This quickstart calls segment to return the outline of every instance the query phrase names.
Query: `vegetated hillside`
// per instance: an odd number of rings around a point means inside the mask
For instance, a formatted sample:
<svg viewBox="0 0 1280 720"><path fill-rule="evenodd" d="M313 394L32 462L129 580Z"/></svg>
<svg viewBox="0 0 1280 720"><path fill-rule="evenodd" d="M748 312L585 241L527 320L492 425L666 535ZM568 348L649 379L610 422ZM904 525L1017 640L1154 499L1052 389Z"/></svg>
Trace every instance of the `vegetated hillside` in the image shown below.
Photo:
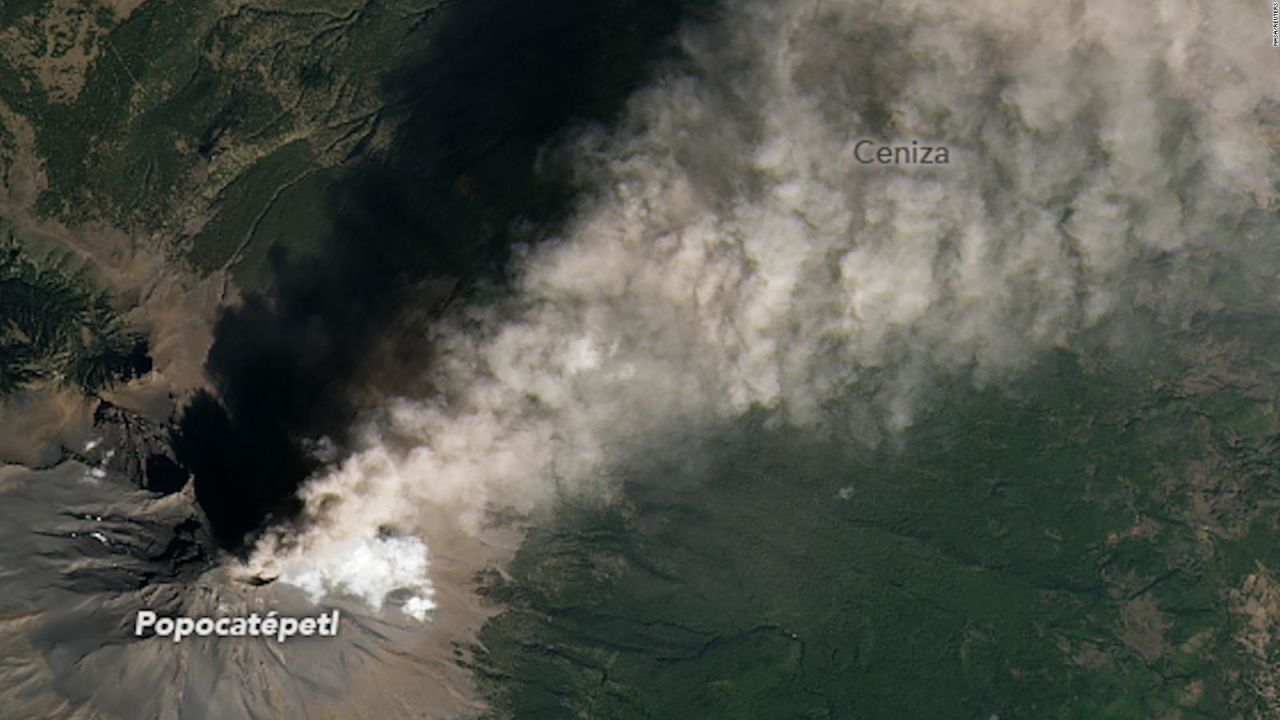
<svg viewBox="0 0 1280 720"><path fill-rule="evenodd" d="M10 171L25 157L37 182L24 193L37 215L73 226L99 220L138 237L156 237L202 272L250 265L253 279L266 281L266 249L277 241L304 242L322 231L331 173L376 140L384 107L382 84L385 74L422 43L419 31L438 5L434 0L384 3L339 0L321 3L168 1L86 2L12 2L0 7L0 183L11 184Z"/></svg>
<svg viewBox="0 0 1280 720"><path fill-rule="evenodd" d="M7 393L29 384L47 382L77 386L90 393L111 382L147 371L149 364L144 340L126 330L104 291L94 287L87 266L77 265L69 254L52 254L40 260L32 257L13 241L0 245L0 393Z"/></svg>

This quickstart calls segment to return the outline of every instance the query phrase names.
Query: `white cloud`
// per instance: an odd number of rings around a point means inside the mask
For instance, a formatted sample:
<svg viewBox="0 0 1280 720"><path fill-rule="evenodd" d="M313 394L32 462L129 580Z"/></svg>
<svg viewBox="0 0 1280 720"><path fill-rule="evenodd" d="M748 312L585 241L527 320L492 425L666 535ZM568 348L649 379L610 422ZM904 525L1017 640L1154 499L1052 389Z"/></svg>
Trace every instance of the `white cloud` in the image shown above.
<svg viewBox="0 0 1280 720"><path fill-rule="evenodd" d="M1263 128L1255 115L1275 68L1247 20L1258 8L1242 2L1033 3L1028 0L960 0L953 3L786 0L735 4L717 27L689 32L686 45L692 69L664 77L636 97L617 129L583 136L574 148L587 193L566 233L524 257L512 298L463 312L440 327L432 376L436 397L397 400L369 427L367 447L308 484L306 529L265 539L250 565L315 591L355 594L376 605L392 590L408 591L416 613L430 604L426 550L407 539L385 540L388 528L407 536L481 532L487 508L533 511L566 492L608 497L607 462L667 428L728 419L758 407L799 426L823 422L822 406L849 395L868 399L880 432L909 426L939 372L992 383L1130 307L1136 296L1135 273L1178 274L1183 255L1213 248L1221 217L1241 212L1276 181ZM885 143L927 141L952 150L948 166L881 167L856 163L852 144L864 136Z"/></svg>

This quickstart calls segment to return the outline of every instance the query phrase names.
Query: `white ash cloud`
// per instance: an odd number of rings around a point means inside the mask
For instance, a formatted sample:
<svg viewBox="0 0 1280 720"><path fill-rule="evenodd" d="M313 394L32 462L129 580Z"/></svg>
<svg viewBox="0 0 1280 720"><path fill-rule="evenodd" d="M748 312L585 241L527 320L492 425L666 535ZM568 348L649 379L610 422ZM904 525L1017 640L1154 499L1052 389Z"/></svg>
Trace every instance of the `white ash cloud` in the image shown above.
<svg viewBox="0 0 1280 720"><path fill-rule="evenodd" d="M359 556L384 557L388 538L420 536L429 545L458 534L482 535L488 510L532 512L565 493L609 497L608 463L652 439L762 408L783 422L819 426L831 401L860 397L875 429L891 432L909 425L939 374L993 383L1127 310L1142 296L1152 303L1150 277L1177 286L1181 272L1207 253L1231 251L1221 223L1275 197L1274 148L1257 113L1277 87L1254 4L1240 2L1033 3L1028 0L962 0L953 3L789 0L735 4L713 26L686 33L687 61L636 96L616 128L582 135L572 146L586 192L566 234L519 259L517 288L508 299L460 311L439 328L430 364L434 396L395 400L366 428L363 448L307 485L305 527L266 536L249 566L254 572L279 575L314 592L354 593L378 605L393 587L416 613L431 604L427 563L360 563ZM854 143L866 137L882 144L922 143L948 146L949 166L863 166L853 156Z"/></svg>

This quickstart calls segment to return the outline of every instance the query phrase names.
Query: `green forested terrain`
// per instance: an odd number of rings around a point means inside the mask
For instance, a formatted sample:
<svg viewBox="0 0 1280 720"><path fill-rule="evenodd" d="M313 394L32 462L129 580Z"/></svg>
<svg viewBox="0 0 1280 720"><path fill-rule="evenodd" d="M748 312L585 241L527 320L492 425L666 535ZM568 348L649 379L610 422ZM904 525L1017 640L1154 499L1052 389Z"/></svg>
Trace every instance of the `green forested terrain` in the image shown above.
<svg viewBox="0 0 1280 720"><path fill-rule="evenodd" d="M6 393L30 383L48 381L77 386L91 392L114 380L141 371L146 358L140 339L126 331L105 292L95 287L88 267L78 264L68 254L51 254L37 260L15 243L10 242L0 247L0 393Z"/></svg>
<svg viewBox="0 0 1280 720"><path fill-rule="evenodd" d="M491 578L490 591L507 609L483 630L478 668L495 701L494 718L725 718L972 720L1173 720L1277 717L1280 586L1269 570L1280 558L1273 540L1280 497L1280 440L1272 381L1261 348L1275 341L1267 324L1222 325L1163 356L1195 359L1136 367L1089 365L1069 353L1049 360L1013 393L957 388L899 442L875 449L748 420L707 436L710 473L679 466L618 468L628 480L625 505L564 512L558 525L536 531L505 576Z"/></svg>

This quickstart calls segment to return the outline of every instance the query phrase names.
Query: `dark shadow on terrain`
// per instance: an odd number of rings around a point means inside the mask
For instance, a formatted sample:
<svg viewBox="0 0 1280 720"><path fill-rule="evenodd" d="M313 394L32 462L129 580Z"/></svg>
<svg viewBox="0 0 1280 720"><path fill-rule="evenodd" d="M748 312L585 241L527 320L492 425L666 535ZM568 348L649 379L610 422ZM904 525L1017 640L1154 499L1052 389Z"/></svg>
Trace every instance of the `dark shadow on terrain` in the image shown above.
<svg viewBox="0 0 1280 720"><path fill-rule="evenodd" d="M301 449L301 437L342 433L356 413L344 389L410 297L418 310L445 304L445 291L413 292L414 287L454 287L451 283L423 283L438 278L467 282L482 278L500 282L510 246L519 238L513 226L551 228L565 215L572 190L558 169L538 168L539 151L561 131L579 122L609 121L650 73L655 59L672 56L671 36L692 5L709 11L710 0L607 1L552 0L536 3L507 0L473 0L448 6L415 31L426 49L420 60L394 75L387 85L388 105L382 120L398 127L391 148L361 157L349 177L331 191L334 232L317 255L300 258L272 253L276 281L272 297L253 296L220 319L207 366L218 393L197 398L181 421L175 442L180 461L194 472L196 493L220 545L238 551L268 517L284 518L298 511L295 489L318 464Z"/></svg>

